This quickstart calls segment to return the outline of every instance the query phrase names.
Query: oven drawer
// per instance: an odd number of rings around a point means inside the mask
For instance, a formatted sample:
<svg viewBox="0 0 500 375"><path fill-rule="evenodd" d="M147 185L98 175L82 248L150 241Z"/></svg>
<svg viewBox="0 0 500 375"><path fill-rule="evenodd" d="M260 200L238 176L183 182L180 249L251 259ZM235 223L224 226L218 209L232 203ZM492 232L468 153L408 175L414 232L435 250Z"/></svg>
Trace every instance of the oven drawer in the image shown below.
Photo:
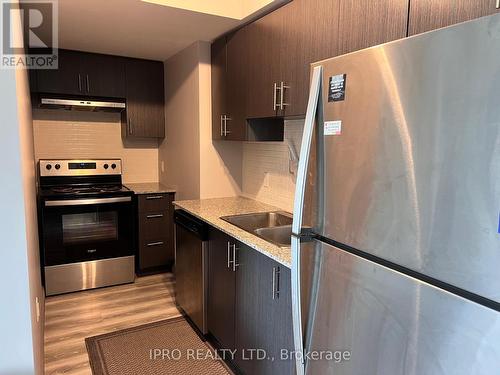
<svg viewBox="0 0 500 375"><path fill-rule="evenodd" d="M163 267L167 266L173 257L172 251L172 247L170 243L170 238L163 238L155 240L143 242L140 247L139 256L139 265L141 270L152 268L156 268Z"/></svg>
<svg viewBox="0 0 500 375"><path fill-rule="evenodd" d="M134 256L116 257L115 258L66 264L45 267L45 291L47 296L76 291L121 284L134 282L135 277L134 266Z"/></svg>
<svg viewBox="0 0 500 375"><path fill-rule="evenodd" d="M171 215L170 211L162 211L158 212L139 213L139 230L140 236L142 241L146 241L164 237L170 236L172 231L171 227L172 220L169 215Z"/></svg>
<svg viewBox="0 0 500 375"><path fill-rule="evenodd" d="M149 194L139 195L138 200L138 206L139 212L150 212L167 211L165 210L172 211L173 209L172 204L173 194L165 193L160 194Z"/></svg>

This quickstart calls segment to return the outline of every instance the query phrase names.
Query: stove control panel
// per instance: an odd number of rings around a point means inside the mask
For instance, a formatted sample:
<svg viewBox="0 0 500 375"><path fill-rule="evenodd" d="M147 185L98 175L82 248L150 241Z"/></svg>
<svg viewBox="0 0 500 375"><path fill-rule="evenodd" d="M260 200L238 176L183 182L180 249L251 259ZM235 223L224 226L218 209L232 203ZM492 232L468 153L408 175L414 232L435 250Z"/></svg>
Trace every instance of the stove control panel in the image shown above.
<svg viewBox="0 0 500 375"><path fill-rule="evenodd" d="M120 159L104 159L100 160L40 160L39 165L40 177L59 176L80 176L103 175L121 175L122 169L122 163Z"/></svg>

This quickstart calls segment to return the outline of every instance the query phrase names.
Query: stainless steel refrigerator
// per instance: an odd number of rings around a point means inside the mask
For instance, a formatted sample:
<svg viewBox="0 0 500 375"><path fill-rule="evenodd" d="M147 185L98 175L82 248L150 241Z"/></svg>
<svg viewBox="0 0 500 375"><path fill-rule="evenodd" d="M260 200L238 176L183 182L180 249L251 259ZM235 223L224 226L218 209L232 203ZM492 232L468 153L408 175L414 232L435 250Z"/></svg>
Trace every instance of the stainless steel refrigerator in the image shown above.
<svg viewBox="0 0 500 375"><path fill-rule="evenodd" d="M297 177L292 242L292 277L295 353L298 374L407 375L441 374L445 375L500 374L500 15L494 15L312 64L310 92Z"/></svg>

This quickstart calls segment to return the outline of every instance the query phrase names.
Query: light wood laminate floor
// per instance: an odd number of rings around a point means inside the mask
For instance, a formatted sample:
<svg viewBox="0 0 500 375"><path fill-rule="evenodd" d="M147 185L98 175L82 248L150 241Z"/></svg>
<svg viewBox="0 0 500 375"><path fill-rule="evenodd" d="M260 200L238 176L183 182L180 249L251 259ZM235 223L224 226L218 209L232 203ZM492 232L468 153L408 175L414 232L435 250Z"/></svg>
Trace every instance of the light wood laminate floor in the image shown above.
<svg viewBox="0 0 500 375"><path fill-rule="evenodd" d="M175 282L172 274L168 273L137 278L135 283L50 297L46 298L45 313L45 374L91 374L84 338L165 319L181 315L175 305L174 295Z"/></svg>

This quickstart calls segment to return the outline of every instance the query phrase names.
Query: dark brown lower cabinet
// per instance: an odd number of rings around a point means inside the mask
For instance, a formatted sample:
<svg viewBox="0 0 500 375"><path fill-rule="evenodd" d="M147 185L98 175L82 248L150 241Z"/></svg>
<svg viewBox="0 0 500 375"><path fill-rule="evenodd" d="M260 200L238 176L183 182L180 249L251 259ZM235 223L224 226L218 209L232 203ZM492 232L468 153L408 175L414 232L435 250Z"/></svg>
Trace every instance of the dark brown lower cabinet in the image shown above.
<svg viewBox="0 0 500 375"><path fill-rule="evenodd" d="M236 282L236 311L235 340L237 352L236 361L237 366L246 374L258 374L289 375L294 373L294 362L288 359L293 348L290 270L286 267L261 254L247 246L240 244L237 256L238 268ZM285 354L282 360L281 354Z"/></svg>
<svg viewBox="0 0 500 375"><path fill-rule="evenodd" d="M249 251L244 246L240 245L238 252L238 264L239 262L238 276L236 280L236 315L235 334L236 350L237 348L236 362L239 368L246 374L257 374L259 366L256 360L250 360L259 353L250 352L250 349L264 349L262 343L258 342L263 338L259 334L262 330L263 326L267 326L266 319L262 319L263 312L266 308L263 298L267 291L270 296L270 290L261 290L263 285L267 283L262 278L269 279L266 274L259 272L259 268L260 258Z"/></svg>
<svg viewBox="0 0 500 375"><path fill-rule="evenodd" d="M172 203L174 197L174 193L164 193L160 194L142 194L138 196L138 245L139 249L137 259L137 274L149 274L168 270L174 262L174 232L173 213L174 209Z"/></svg>
<svg viewBox="0 0 500 375"><path fill-rule="evenodd" d="M214 337L222 348L229 349L234 349L235 301L235 286L236 274L229 263L230 250L230 246L236 242L232 238L217 230L211 228L209 232L209 277L208 300L208 330Z"/></svg>
<svg viewBox="0 0 500 375"><path fill-rule="evenodd" d="M288 356L293 348L290 272L288 268L247 246L218 231L213 228L210 238L210 251L208 329L217 340L220 347L227 349L236 349L234 363L241 372L248 375L294 374L294 360L281 359L282 350Z"/></svg>

